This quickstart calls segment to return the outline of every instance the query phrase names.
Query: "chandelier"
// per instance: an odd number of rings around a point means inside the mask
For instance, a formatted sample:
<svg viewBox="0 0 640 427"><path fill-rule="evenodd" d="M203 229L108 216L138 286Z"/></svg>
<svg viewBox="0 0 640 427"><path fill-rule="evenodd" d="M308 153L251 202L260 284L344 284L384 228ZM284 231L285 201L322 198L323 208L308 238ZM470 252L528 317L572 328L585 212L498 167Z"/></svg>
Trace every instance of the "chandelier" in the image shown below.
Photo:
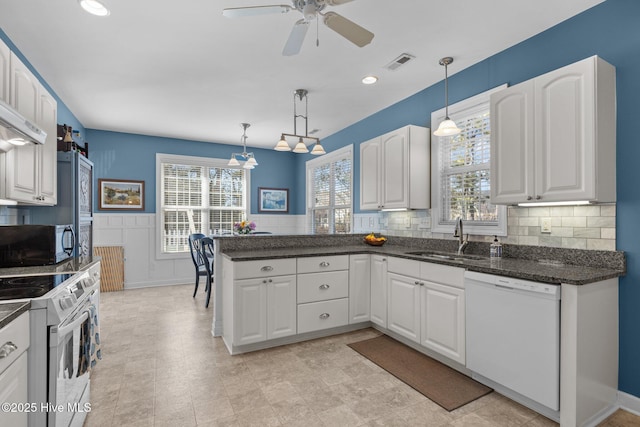
<svg viewBox="0 0 640 427"><path fill-rule="evenodd" d="M282 133L280 139L274 149L277 151L292 151L295 153L309 153L309 150L305 142L308 140L316 142L311 152L314 155L319 155L326 154L326 152L322 146L319 138L308 136L308 100L307 95L308 91L304 89L296 89L293 97L294 113L294 134ZM297 118L303 118L305 122L305 135L297 135ZM300 101L305 100L305 114L297 115L296 100L296 96ZM297 142L295 146L292 150L286 138L297 138Z"/></svg>
<svg viewBox="0 0 640 427"><path fill-rule="evenodd" d="M246 135L246 129L251 125L247 123L241 123L243 130L243 134L241 140L243 147L243 153L232 153L231 158L227 165L230 166L239 166L242 164L239 162L244 162L243 167L245 169L254 169L258 164L253 153L254 152L247 152L246 145L247 136Z"/></svg>

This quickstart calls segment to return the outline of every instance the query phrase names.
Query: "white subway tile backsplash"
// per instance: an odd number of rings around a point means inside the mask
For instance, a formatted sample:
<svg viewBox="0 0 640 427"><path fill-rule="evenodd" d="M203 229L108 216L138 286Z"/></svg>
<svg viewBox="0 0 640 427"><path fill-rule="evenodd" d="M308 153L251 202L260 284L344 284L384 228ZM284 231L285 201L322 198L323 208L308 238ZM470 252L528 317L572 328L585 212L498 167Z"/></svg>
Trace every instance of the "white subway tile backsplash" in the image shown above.
<svg viewBox="0 0 640 427"><path fill-rule="evenodd" d="M565 227L586 227L587 225L587 218L583 216L582 217L576 216L564 216L566 217L562 217L562 226Z"/></svg>
<svg viewBox="0 0 640 427"><path fill-rule="evenodd" d="M607 227L612 228L610 227L615 227L615 217L589 217L587 222L587 226L592 227Z"/></svg>

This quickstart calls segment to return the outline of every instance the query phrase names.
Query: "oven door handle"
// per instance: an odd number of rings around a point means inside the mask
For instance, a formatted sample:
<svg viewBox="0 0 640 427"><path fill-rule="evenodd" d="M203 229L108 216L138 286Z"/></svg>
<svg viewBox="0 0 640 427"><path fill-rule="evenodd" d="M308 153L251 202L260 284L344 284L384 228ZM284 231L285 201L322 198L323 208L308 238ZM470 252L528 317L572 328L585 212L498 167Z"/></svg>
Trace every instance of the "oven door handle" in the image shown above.
<svg viewBox="0 0 640 427"><path fill-rule="evenodd" d="M68 334L68 333L76 328L89 318L89 311L84 311L81 316L76 319L68 325L62 327L58 327L56 333L58 338L57 343L51 343L51 347L59 345L62 341L62 338Z"/></svg>

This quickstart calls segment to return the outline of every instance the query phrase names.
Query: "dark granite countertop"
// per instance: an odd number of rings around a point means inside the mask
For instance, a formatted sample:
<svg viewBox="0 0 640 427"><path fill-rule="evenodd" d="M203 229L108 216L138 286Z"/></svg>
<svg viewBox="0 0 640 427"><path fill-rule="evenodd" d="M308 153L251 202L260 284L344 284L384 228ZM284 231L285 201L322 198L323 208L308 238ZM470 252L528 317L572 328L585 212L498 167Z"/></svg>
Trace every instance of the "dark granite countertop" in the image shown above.
<svg viewBox="0 0 640 427"><path fill-rule="evenodd" d="M14 320L22 314L26 312L30 309L30 301L21 301L17 302L8 302L0 303L0 329L4 327Z"/></svg>
<svg viewBox="0 0 640 427"><path fill-rule="evenodd" d="M544 250L537 260L523 258L505 257L497 260L482 256L476 255L472 259L452 260L427 258L407 253L418 251L414 245L395 245L387 244L381 247L370 246L363 243L350 244L337 246L293 247L277 247L249 249L222 249L221 254L232 261L248 261L265 259L357 254L367 253L380 254L427 262L460 267L472 271L555 284L565 283L575 285L582 285L625 275L624 261L621 266L616 262L612 262L609 268L606 261L599 263L606 265L595 267L598 263L589 262L582 265L558 261L548 261L561 259L553 252L562 251L572 251L555 248L541 248ZM576 261L585 261L585 256L581 252L595 252L587 256L609 256L603 251L582 251L576 254ZM517 255L518 249L511 248L511 252ZM612 256L621 254L618 252L611 252Z"/></svg>
<svg viewBox="0 0 640 427"><path fill-rule="evenodd" d="M64 273L69 273L83 271L100 260L100 257L76 257L54 265L50 265L27 267L18 267L0 268L0 278L5 277L34 276L41 275L48 275Z"/></svg>

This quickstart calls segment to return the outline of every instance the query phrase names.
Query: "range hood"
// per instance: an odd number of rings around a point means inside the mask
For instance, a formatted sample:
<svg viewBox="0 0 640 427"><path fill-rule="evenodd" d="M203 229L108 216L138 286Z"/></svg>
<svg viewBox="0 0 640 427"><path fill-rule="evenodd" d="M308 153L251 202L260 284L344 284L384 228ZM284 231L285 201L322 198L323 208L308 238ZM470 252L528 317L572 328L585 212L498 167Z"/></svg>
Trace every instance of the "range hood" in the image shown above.
<svg viewBox="0 0 640 427"><path fill-rule="evenodd" d="M10 106L2 101L0 101L0 152L5 152L10 150L17 146L28 144L44 144L46 139L46 132L36 126L21 115Z"/></svg>

